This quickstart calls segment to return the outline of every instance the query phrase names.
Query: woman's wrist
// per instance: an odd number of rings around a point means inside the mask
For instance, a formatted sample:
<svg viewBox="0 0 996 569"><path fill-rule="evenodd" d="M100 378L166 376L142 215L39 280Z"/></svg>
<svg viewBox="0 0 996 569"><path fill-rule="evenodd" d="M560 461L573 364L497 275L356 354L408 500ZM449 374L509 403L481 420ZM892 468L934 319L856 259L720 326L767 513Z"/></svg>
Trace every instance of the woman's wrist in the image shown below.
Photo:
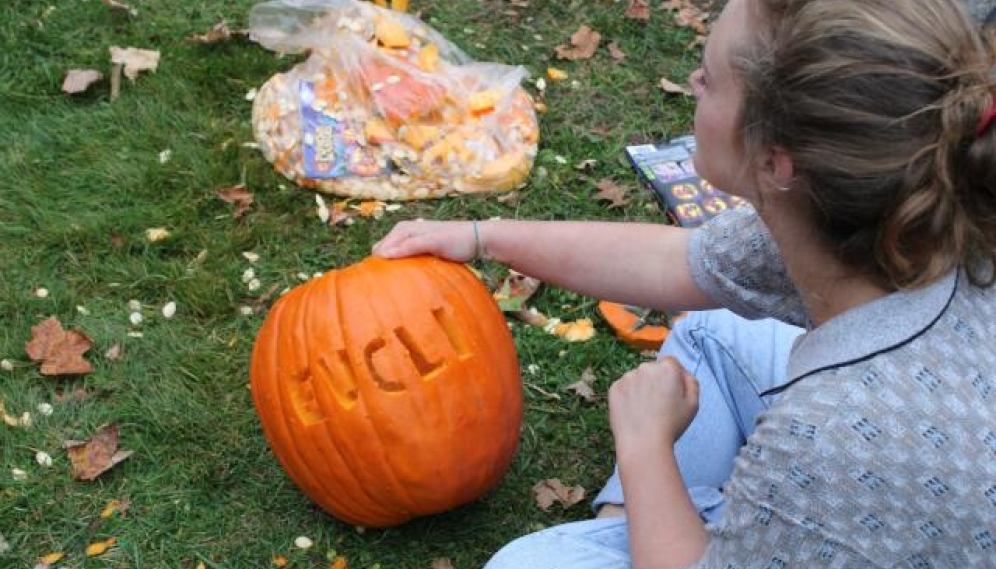
<svg viewBox="0 0 996 569"><path fill-rule="evenodd" d="M616 439L615 445L617 461L621 464L624 463L641 462L645 461L652 456L671 456L674 452L674 442L664 437L634 437L634 438L623 440Z"/></svg>

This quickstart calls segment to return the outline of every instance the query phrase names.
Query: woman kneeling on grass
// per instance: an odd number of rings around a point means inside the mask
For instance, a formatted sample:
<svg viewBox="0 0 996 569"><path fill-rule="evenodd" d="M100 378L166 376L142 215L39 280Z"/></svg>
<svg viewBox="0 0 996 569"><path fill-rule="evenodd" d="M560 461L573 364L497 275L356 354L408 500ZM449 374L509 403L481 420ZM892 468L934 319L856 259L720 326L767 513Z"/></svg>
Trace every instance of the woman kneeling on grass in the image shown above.
<svg viewBox="0 0 996 569"><path fill-rule="evenodd" d="M696 94L697 171L712 183L746 198L754 207L728 211L696 231L651 224L492 221L400 223L374 249L388 258L427 253L461 262L482 255L546 281L594 297L643 306L681 310L730 309L693 313L681 321L654 363L644 364L617 380L608 393L618 470L594 503L600 518L558 526L518 539L495 554L487 569L672 568L996 568L996 295L993 288L996 245L996 123L994 52L955 0L729 0L706 47L703 65L690 78Z"/></svg>

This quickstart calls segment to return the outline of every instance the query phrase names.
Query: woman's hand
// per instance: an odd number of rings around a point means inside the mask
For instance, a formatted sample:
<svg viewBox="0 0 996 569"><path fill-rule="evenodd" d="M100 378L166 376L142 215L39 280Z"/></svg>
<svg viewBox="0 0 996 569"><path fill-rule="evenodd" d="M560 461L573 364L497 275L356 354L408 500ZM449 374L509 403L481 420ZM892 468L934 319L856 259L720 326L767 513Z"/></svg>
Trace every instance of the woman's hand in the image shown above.
<svg viewBox="0 0 996 569"><path fill-rule="evenodd" d="M427 254L457 262L468 262L483 254L483 245L480 234L481 223L469 221L404 221L399 223L382 239L373 246L373 254L387 258L396 258Z"/></svg>
<svg viewBox="0 0 996 569"><path fill-rule="evenodd" d="M695 416L698 406L698 381L673 358L669 357L657 361L645 363L625 374L609 388L610 421L618 454L622 451L640 453L644 449L656 449L673 446Z"/></svg>

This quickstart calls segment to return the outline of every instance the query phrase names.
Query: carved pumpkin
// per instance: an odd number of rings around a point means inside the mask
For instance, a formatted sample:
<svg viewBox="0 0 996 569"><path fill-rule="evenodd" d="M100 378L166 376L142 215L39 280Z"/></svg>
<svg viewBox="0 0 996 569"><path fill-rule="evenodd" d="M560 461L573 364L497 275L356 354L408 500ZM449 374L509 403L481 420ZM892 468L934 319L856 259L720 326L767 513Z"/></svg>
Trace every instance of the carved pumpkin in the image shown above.
<svg viewBox="0 0 996 569"><path fill-rule="evenodd" d="M666 339L670 331L668 324L672 325L685 314L670 315L666 322L656 323L651 310L601 300L598 305L598 310L619 338L632 347L642 351L647 350L658 350Z"/></svg>
<svg viewBox="0 0 996 569"><path fill-rule="evenodd" d="M370 527L391 527L418 516L441 512L478 498L498 483L515 455L522 418L522 389L516 352L506 321L485 286L465 266L429 257L392 260L371 257L353 266L329 272L293 289L276 302L258 334L252 355L251 390L267 441L284 469L305 494L333 516L352 524Z"/></svg>

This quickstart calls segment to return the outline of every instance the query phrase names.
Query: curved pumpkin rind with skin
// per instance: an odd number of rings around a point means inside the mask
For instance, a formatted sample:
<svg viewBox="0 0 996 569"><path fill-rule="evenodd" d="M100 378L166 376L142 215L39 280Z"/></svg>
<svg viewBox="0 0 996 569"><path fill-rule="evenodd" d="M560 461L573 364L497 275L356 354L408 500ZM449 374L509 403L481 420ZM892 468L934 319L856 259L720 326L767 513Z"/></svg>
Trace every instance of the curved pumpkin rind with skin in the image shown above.
<svg viewBox="0 0 996 569"><path fill-rule="evenodd" d="M598 304L598 310L619 338L629 345L639 350L658 350L670 333L669 327L649 325L638 327L639 317L628 309L625 305L602 300Z"/></svg>
<svg viewBox="0 0 996 569"><path fill-rule="evenodd" d="M498 483L515 456L522 419L522 386L514 343L503 316L485 286L462 265L427 257L392 260L371 257L353 266L329 272L293 289L276 302L257 336L252 356L251 383L253 398L267 441L286 472L313 501L338 519L365 527L390 527L419 516L441 512L479 498Z"/></svg>

